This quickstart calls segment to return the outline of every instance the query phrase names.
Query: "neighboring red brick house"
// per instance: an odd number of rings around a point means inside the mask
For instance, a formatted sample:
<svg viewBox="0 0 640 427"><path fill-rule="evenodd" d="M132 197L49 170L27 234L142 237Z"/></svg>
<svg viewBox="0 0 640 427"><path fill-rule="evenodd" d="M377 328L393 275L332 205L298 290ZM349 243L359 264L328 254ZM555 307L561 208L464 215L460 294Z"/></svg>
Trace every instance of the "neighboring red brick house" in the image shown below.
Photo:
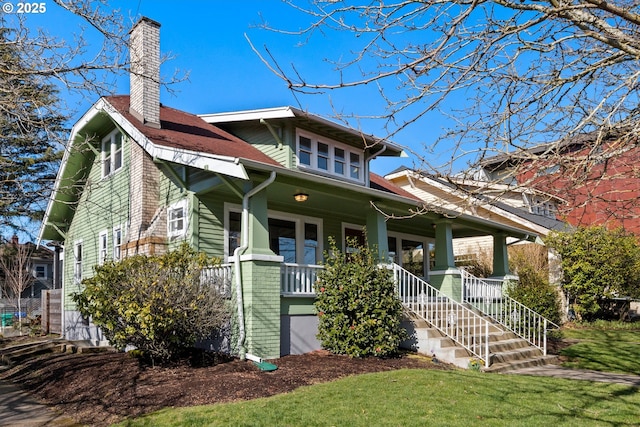
<svg viewBox="0 0 640 427"><path fill-rule="evenodd" d="M558 197L564 201L558 208L558 218L563 219L575 226L604 225L610 228L622 227L631 233L640 234L640 147L633 141L621 137L612 132L608 136L598 139L592 133L563 144L546 144L535 147L517 156L508 155L497 156L486 160L481 163L484 180L510 180L512 184L529 186ZM542 199L538 204L545 205Z"/></svg>

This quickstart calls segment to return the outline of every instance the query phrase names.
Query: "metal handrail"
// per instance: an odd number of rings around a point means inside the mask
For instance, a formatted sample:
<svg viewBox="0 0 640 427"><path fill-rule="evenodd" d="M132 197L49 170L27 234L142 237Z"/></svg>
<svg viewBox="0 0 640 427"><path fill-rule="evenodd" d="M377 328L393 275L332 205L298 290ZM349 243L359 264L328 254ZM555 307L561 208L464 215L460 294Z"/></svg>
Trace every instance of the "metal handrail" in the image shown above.
<svg viewBox="0 0 640 427"><path fill-rule="evenodd" d="M510 297L503 290L504 283L500 288L500 294L496 293L495 279L487 279L477 278L461 268L463 302L468 304L494 320L515 334L542 350L545 356L547 352L547 331L551 329L559 329L558 325L533 310Z"/></svg>
<svg viewBox="0 0 640 427"><path fill-rule="evenodd" d="M491 322L476 313L472 310L453 300L425 281L396 264L391 265L399 296L404 306L458 344L483 361L486 367L490 366L489 339L489 333Z"/></svg>

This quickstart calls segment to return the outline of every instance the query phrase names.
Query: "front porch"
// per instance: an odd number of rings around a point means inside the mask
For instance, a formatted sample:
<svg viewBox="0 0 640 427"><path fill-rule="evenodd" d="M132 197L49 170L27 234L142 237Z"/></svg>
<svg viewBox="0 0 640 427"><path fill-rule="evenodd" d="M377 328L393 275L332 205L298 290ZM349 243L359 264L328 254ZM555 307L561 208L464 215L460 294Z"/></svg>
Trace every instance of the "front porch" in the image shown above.
<svg viewBox="0 0 640 427"><path fill-rule="evenodd" d="M415 336L407 345L415 350L430 354L435 353L441 360L467 367L469 360L474 359L481 360L486 369L495 364L507 363L514 353L514 348L521 348L517 356L533 360L544 360L546 355L547 331L559 327L509 297L505 292L509 279L483 279L472 276L462 269L450 270L451 280L460 282L461 292L453 298L397 264L381 264L381 268L390 268L397 286L398 296L407 310L406 328ZM319 349L319 343L315 338L317 331L317 319L313 306L315 295L313 285L322 266L290 263L280 263L280 355L302 353ZM227 284L223 288L232 287L233 264L226 264L207 271L206 277L222 277ZM434 336L422 337L419 328L427 328L438 332ZM443 344L444 340L452 344Z"/></svg>

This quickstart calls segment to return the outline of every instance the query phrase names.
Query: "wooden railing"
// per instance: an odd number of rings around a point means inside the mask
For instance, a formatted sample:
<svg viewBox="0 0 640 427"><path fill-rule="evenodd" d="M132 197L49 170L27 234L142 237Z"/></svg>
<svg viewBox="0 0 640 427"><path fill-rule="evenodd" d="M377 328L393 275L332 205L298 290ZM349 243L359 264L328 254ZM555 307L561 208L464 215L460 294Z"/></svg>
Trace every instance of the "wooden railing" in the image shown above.
<svg viewBox="0 0 640 427"><path fill-rule="evenodd" d="M281 267L281 295L286 296L293 296L310 297L315 296L314 284L317 279L317 273L324 267L320 265L313 265L289 263L283 263Z"/></svg>
<svg viewBox="0 0 640 427"><path fill-rule="evenodd" d="M216 287L221 294L228 298L231 298L232 280L233 273L232 264L221 264L223 265L209 267L202 270L201 275L201 283Z"/></svg>

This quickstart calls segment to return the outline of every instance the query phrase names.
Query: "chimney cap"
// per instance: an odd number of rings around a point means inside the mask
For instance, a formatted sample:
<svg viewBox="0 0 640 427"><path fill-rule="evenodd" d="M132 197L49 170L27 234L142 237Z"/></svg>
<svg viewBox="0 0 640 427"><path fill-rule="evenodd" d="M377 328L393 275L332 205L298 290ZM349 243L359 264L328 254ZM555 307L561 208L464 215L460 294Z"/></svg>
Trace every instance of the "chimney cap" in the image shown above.
<svg viewBox="0 0 640 427"><path fill-rule="evenodd" d="M155 26L159 28L162 27L160 23L150 18L143 16L133 25L133 26L129 32L129 34L139 25L143 22L145 22L151 25Z"/></svg>

